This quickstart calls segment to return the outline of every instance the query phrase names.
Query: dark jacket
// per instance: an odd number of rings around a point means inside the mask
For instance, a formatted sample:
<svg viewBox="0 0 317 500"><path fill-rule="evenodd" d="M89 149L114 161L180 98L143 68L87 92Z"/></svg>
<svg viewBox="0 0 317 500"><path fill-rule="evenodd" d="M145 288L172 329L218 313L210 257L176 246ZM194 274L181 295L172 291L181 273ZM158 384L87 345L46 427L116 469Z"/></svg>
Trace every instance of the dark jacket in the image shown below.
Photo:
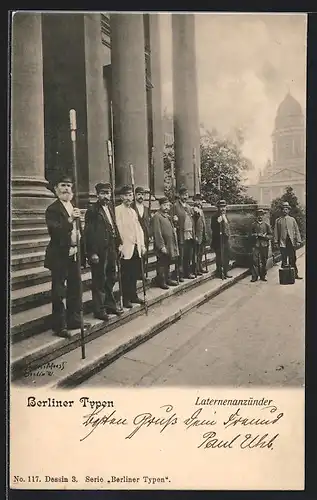
<svg viewBox="0 0 317 500"><path fill-rule="evenodd" d="M184 227L186 215L186 211L192 218L193 214L193 211L191 207L187 205L186 210L179 200L176 200L171 210L171 214L172 218L175 214L178 218L178 220L175 224L176 228L177 226L177 231L179 244L183 244L184 242Z"/></svg>
<svg viewBox="0 0 317 500"><path fill-rule="evenodd" d="M154 247L156 251L160 251L164 246L167 250L168 254L171 259L173 259L179 255L177 237L175 229L171 221L171 218L169 214L164 215L161 211L157 211L152 219L152 225L154 240Z"/></svg>
<svg viewBox="0 0 317 500"><path fill-rule="evenodd" d="M90 259L93 254L97 254L101 260L105 258L108 251L116 252L115 251L121 243L121 240L118 229L115 223L115 219L111 205L109 203L108 207L113 223L113 228L101 204L97 201L88 208L85 215L85 228L84 233L87 258Z"/></svg>
<svg viewBox="0 0 317 500"><path fill-rule="evenodd" d="M205 244L207 239L206 228L206 222L204 214L199 214L196 212L194 212L194 217L193 215L195 226L195 234L198 245Z"/></svg>
<svg viewBox="0 0 317 500"><path fill-rule="evenodd" d="M144 210L142 218L139 213L136 209L136 205L133 202L132 206L136 211L138 215L140 224L142 228L144 235L145 246L148 247L149 239L151 235L151 217L150 212L148 207L144 205Z"/></svg>
<svg viewBox="0 0 317 500"><path fill-rule="evenodd" d="M224 244L227 244L229 240L230 236L230 221L227 215L226 213L226 215L227 221L228 219L228 224L225 224L222 220L220 224L218 221L218 218L221 214L217 212L216 214L212 216L211 221L211 228L212 234L211 247L215 250L219 250L220 248L220 228L221 230Z"/></svg>
<svg viewBox="0 0 317 500"><path fill-rule="evenodd" d="M50 270L67 266L69 256L69 252L71 244L71 233L74 225L68 221L69 216L67 211L61 201L57 199L46 209L45 216L48 232L51 239L46 249L44 264L44 266ZM81 253L81 264L85 265L85 255L83 238L81 238L81 243L80 247ZM82 229L80 223L80 230L82 235Z"/></svg>
<svg viewBox="0 0 317 500"><path fill-rule="evenodd" d="M267 247L269 246L269 242L272 238L272 231L271 227L267 222L263 221L261 223L257 221L256 221L252 224L251 231L251 241L252 247ZM256 235L261 234L266 234L266 236L258 236Z"/></svg>

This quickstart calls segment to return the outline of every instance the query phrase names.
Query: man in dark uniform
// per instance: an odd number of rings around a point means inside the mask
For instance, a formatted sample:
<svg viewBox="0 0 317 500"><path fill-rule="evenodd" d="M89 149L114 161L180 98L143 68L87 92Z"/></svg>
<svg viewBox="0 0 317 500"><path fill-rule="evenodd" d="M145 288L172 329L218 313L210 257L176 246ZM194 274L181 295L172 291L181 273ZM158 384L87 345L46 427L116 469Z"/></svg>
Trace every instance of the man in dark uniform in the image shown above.
<svg viewBox="0 0 317 500"><path fill-rule="evenodd" d="M227 205L225 200L220 200L217 205L218 211L211 219L211 225L212 237L211 246L214 250L216 255L216 276L220 278L230 278L233 276L228 275L229 265L229 260L230 246L229 242L230 238L230 228L228 219L226 213L226 207Z"/></svg>
<svg viewBox="0 0 317 500"><path fill-rule="evenodd" d="M148 207L144 205L145 189L139 186L135 190L135 196L136 200L133 202L132 207L137 210L137 212L144 235L145 246L148 248L148 244L150 235L150 226L151 218L150 213Z"/></svg>
<svg viewBox="0 0 317 500"><path fill-rule="evenodd" d="M108 321L108 314L120 315L123 311L117 306L113 293L113 289L116 278L116 256L121 240L111 205L111 187L110 183L99 183L95 186L97 197L97 202L93 204L86 212L85 219L85 237L86 249L88 260L91 266L92 280L92 295L94 317L106 321Z"/></svg>
<svg viewBox="0 0 317 500"><path fill-rule="evenodd" d="M179 254L178 247L176 230L169 214L170 208L170 201L165 197L164 197L159 200L160 208L153 217L152 221L152 225L154 241L154 247L157 258L157 273L156 282L159 287L163 289L167 289L171 286L177 286L178 282L170 279L169 269L172 262L175 261Z"/></svg>
<svg viewBox="0 0 317 500"><path fill-rule="evenodd" d="M268 258L269 242L272 237L272 231L269 223L268 223L263 220L264 210L262 209L257 209L256 216L256 221L252 225L251 229L252 247L252 266L251 270L252 274L251 282L256 282L260 276L260 281L267 281L266 274L267 276L267 262Z"/></svg>
<svg viewBox="0 0 317 500"><path fill-rule="evenodd" d="M81 327L80 316L81 307L80 286L80 278L77 265L78 252L77 243L77 233L76 222L80 217L80 210L72 205L71 201L73 198L73 182L70 176L60 175L52 185L52 191L56 193L57 198L46 210L45 215L50 241L47 247L45 256L44 267L50 269L52 277L52 329L59 337L70 338L70 335L67 329L76 329ZM66 311L63 301L66 296ZM84 253L82 247L81 255L84 259Z"/></svg>
<svg viewBox="0 0 317 500"><path fill-rule="evenodd" d="M189 194L186 187L181 187L179 190L179 199L176 200L172 208L171 213L172 217L177 229L179 253L179 280L184 282L184 278L191 279L195 278L193 271L193 257L194 239L193 216L193 209L188 205Z"/></svg>
<svg viewBox="0 0 317 500"><path fill-rule="evenodd" d="M206 222L204 214L202 208L202 198L200 194L196 194L193 198L193 215L195 231L195 249L197 270L197 274L200 275L209 272L205 269L203 269L203 265L202 263L207 239L206 226Z"/></svg>
<svg viewBox="0 0 317 500"><path fill-rule="evenodd" d="M296 264L296 249L301 245L301 235L295 218L289 215L291 207L288 202L283 202L282 206L283 216L279 218L275 221L274 236L274 242L279 248L281 253L282 261L281 265L284 267L288 264L295 269L295 278L299 280L303 278L298 275L298 270Z"/></svg>

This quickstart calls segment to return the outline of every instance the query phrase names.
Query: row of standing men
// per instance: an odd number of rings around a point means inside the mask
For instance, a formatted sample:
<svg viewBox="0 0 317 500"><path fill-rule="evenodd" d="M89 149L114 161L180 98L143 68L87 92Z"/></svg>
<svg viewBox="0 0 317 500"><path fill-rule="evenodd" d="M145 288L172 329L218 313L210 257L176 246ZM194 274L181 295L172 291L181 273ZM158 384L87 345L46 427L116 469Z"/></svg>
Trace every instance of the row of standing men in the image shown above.
<svg viewBox="0 0 317 500"><path fill-rule="evenodd" d="M84 231L79 222L79 234L76 222L80 219L80 210L73 205L73 180L68 176L60 176L51 187L57 198L46 210L46 221L50 238L46 252L44 266L51 270L52 280L52 329L56 335L68 338L70 329L80 328L81 297L77 258L79 238L83 267L87 260L91 268L92 282L91 288L94 317L106 321L109 314L121 315L124 311L116 302L113 290L116 279L118 258L120 263L123 307L130 309L135 304L144 304L144 300L137 295L137 280L141 278L142 262L146 256L150 239L152 239L156 256L156 285L164 289L174 286L185 279L192 279L208 271L203 265L204 250L207 242L206 222L202 209L202 203L199 194L193 198L193 205L189 204L189 194L185 187L179 189L178 198L172 205L165 196L159 200L160 208L152 218L148 208L143 203L146 192L140 187L135 188L135 197L131 186L125 186L120 190L121 204L115 207L115 213L111 201L112 189L110 184L101 182L95 186L97 199L86 211ZM228 278L230 226L226 214L226 201L220 200L217 213L211 220L212 241L211 245L216 255L216 273L219 278ZM252 269L259 263L259 272L262 280L266 263L261 252L261 263L258 258ZM174 272L170 272L171 263L175 263ZM66 297L66 309L64 303Z"/></svg>

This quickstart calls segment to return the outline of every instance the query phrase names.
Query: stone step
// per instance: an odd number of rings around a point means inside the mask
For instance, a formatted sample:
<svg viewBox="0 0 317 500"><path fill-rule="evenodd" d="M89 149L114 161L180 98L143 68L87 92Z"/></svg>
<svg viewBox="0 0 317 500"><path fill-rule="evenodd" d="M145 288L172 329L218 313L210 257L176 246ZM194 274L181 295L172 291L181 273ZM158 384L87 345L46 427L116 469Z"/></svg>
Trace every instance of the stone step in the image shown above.
<svg viewBox="0 0 317 500"><path fill-rule="evenodd" d="M12 380L21 385L46 386L57 388L66 387L75 387L123 355L162 331L190 311L228 288L248 274L248 270L239 268L231 269L232 279L223 280L214 279L214 264L209 273L192 280L187 280L176 287L172 287L166 291L156 288L151 288L148 293L149 314L145 314L144 307L137 305L131 310L126 312L122 318L112 318L108 324L94 319L86 315L85 319L91 323L90 329L85 333L86 351L86 358L81 360L80 339L80 330L74 331L71 339L62 339L53 336L51 331L46 331L37 336L12 346L11 353ZM54 360L54 366L65 367L62 369L47 369L44 365ZM35 374L35 370L42 372L40 377Z"/></svg>
<svg viewBox="0 0 317 500"><path fill-rule="evenodd" d="M51 304L49 299L49 302L23 310L19 312L17 311L11 314L10 334L12 343L18 342L22 339L27 338L40 333L49 327L51 319ZM91 291L87 289L83 293L83 307L85 312L91 312L92 301L91 300ZM153 270L148 274L147 283L149 285L157 273ZM117 282L114 287L114 293L118 301L119 299L119 288ZM214 254L209 258L209 265L213 264L215 260ZM138 281L138 290L142 292L142 283ZM87 288L89 288L90 276L87 276ZM173 266L171 266L171 270L173 270Z"/></svg>
<svg viewBox="0 0 317 500"><path fill-rule="evenodd" d="M34 252L24 253L21 255L15 255L11 256L11 270L14 271L33 268L38 267L43 267L44 260L45 256L45 251L40 251L38 252Z"/></svg>
<svg viewBox="0 0 317 500"><path fill-rule="evenodd" d="M24 228L19 227L17 228L13 227L11 230L11 242L27 240L31 239L49 238L48 236L48 232L46 226L41 226L39 225L35 227L22 227Z"/></svg>
<svg viewBox="0 0 317 500"><path fill-rule="evenodd" d="M26 253L30 254L39 252L40 251L45 251L47 246L49 242L49 237L44 238L43 235L41 238L35 239L24 239L11 242L11 255L22 255L22 256Z"/></svg>
<svg viewBox="0 0 317 500"><path fill-rule="evenodd" d="M11 290L17 290L23 288L30 287L28 286L33 286L51 281L51 272L47 269L43 267L34 267L36 268L24 269L12 272L10 277L11 279ZM82 274L84 274L91 268L87 267L86 269L82 269Z"/></svg>
<svg viewBox="0 0 317 500"><path fill-rule="evenodd" d="M11 313L17 313L51 302L51 277L49 272L47 273L41 266L39 273L36 273L36 267L29 275L27 271L24 276L22 271L13 271L12 274L13 285L11 295ZM86 272L82 274L83 290L88 290L91 284L91 276L89 267ZM156 261L156 256L153 254L149 256L149 271L151 272L155 269ZM214 256L215 255L211 253L207 255L207 261L210 263ZM13 281L17 278L17 282ZM28 286L24 286L26 282Z"/></svg>
<svg viewBox="0 0 317 500"><path fill-rule="evenodd" d="M19 287L12 289L11 296L11 311L15 313L23 311L42 305L51 301L51 276L50 272L43 272L43 266L41 269L41 273L36 274L35 269L33 269L33 274L30 279L36 282L33 286L30 282L28 286ZM87 271L82 270L83 291L89 289L91 282L91 275L90 268L87 268ZM154 270L156 259L154 255L149 257L149 270ZM22 271L18 271L20 279ZM13 280L16 273L12 273ZM29 277L30 275L26 273L25 277ZM37 282L38 278L40 279L40 283ZM45 278L42 278L44 274Z"/></svg>
<svg viewBox="0 0 317 500"><path fill-rule="evenodd" d="M42 227L46 229L46 227L45 218L43 214L43 217L18 217L14 216L11 220L11 223L12 229L25 229L25 226L28 226L29 228L38 227Z"/></svg>

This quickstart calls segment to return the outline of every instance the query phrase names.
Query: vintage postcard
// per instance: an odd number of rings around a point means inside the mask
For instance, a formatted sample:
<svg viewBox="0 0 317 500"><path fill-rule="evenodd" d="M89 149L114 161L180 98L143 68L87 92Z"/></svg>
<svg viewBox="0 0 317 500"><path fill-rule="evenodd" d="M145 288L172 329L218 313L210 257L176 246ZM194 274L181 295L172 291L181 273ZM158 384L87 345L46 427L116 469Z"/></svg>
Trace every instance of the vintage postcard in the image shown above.
<svg viewBox="0 0 317 500"><path fill-rule="evenodd" d="M306 61L307 15L291 13L206 13L21 11L12 13L10 90L11 94L11 213L10 340L10 485L11 489L186 490L304 490L306 159Z"/></svg>

